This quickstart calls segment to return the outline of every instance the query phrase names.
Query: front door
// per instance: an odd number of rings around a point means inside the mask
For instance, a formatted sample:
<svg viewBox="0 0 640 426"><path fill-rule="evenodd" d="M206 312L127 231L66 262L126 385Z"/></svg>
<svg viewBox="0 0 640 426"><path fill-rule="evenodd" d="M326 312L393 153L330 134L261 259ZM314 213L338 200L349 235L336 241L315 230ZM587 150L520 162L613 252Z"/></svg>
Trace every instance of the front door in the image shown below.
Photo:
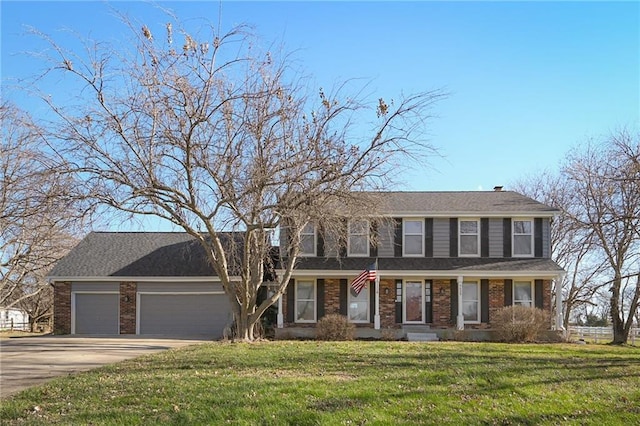
<svg viewBox="0 0 640 426"><path fill-rule="evenodd" d="M424 289L422 281L405 281L404 302L404 323L424 323Z"/></svg>

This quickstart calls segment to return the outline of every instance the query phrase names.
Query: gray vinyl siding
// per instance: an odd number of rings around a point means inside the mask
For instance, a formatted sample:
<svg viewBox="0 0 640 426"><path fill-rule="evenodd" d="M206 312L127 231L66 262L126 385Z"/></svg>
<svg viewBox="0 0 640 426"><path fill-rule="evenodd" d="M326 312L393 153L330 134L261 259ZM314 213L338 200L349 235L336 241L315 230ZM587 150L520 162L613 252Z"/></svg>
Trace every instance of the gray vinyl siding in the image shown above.
<svg viewBox="0 0 640 426"><path fill-rule="evenodd" d="M542 218L542 250L543 250L542 254L543 258L550 258L550 244L551 246L550 237L550 218Z"/></svg>
<svg viewBox="0 0 640 426"><path fill-rule="evenodd" d="M71 291L74 292L119 292L120 286L119 282L72 282Z"/></svg>
<svg viewBox="0 0 640 426"><path fill-rule="evenodd" d="M324 235L324 256L328 258L337 258L339 255L339 245L338 236L333 232L327 230Z"/></svg>
<svg viewBox="0 0 640 426"><path fill-rule="evenodd" d="M146 282L144 283L138 283L137 288L138 292L192 292L200 293L207 292L222 292L223 290L221 283L208 283L204 282L200 283L191 283L187 282L179 283L160 283Z"/></svg>
<svg viewBox="0 0 640 426"><path fill-rule="evenodd" d="M384 221L378 225L378 257L394 257L394 236L395 224L391 221Z"/></svg>
<svg viewBox="0 0 640 426"><path fill-rule="evenodd" d="M450 220L447 218L434 218L433 225L433 257L449 257L450 243L449 233L450 227Z"/></svg>
<svg viewBox="0 0 640 426"><path fill-rule="evenodd" d="M489 218L489 257L503 257L503 218Z"/></svg>

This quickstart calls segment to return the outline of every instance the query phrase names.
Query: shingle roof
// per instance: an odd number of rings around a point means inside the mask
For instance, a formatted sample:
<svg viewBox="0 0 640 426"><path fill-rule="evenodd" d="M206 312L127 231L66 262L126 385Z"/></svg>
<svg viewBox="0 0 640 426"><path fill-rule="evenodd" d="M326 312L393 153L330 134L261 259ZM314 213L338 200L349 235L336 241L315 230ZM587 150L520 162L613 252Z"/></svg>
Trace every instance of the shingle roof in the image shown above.
<svg viewBox="0 0 640 426"><path fill-rule="evenodd" d="M386 215L403 214L446 215L453 217L462 214L499 214L510 215L515 214L528 215L542 215L549 216L559 212L559 210L512 191L470 191L434 192L391 192L367 193L374 197L379 197L381 213Z"/></svg>
<svg viewBox="0 0 640 426"><path fill-rule="evenodd" d="M431 258L422 257L407 258L399 257L395 258L377 258L379 271L449 271L520 272L525 271L555 273L559 273L564 270L550 259L542 258ZM310 257L298 259L297 270L330 270L361 271L376 261L376 258L369 257L349 258L317 258Z"/></svg>
<svg viewBox="0 0 640 426"><path fill-rule="evenodd" d="M92 232L85 237L69 254L57 263L50 273L49 277L110 277L165 276L188 277L215 276L213 269L208 263L202 246L192 237L185 233L157 232Z"/></svg>

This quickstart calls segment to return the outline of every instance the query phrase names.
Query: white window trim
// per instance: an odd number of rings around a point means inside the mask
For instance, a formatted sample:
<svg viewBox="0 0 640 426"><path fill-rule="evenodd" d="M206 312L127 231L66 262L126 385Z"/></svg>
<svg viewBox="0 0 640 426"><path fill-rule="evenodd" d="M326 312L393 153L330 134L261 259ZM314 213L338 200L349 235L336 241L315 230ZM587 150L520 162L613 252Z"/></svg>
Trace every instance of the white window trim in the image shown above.
<svg viewBox="0 0 640 426"><path fill-rule="evenodd" d="M481 295L481 286L479 281L464 281L462 285L469 284L475 284L477 289L477 302L478 306L477 313L477 320L464 320L464 324L480 324L482 316L481 308L482 310ZM464 305L465 299L462 299L461 305Z"/></svg>
<svg viewBox="0 0 640 426"><path fill-rule="evenodd" d="M370 224L368 220L358 220L354 221L349 221L348 224L347 247L347 252L349 257L369 257L370 253ZM366 234L354 234L354 236L366 236L366 253L351 253L351 237L352 236L351 229L351 224L354 222L360 222L360 221L365 223Z"/></svg>
<svg viewBox="0 0 640 426"><path fill-rule="evenodd" d="M481 228L480 219L472 218L464 218L462 219L458 219L458 257L480 257L481 233ZM461 239L462 235L476 235L477 237L476 253L465 254L461 253L462 244L461 243ZM476 222L477 226L477 234L462 234L462 229L461 222Z"/></svg>
<svg viewBox="0 0 640 426"><path fill-rule="evenodd" d="M349 282L347 302L347 313L348 321L356 324L360 323L364 324L366 323L370 323L370 314L371 316L370 310L371 286L368 282L363 289L367 289L367 316L366 320L352 320L350 316L350 304L352 300L351 282Z"/></svg>
<svg viewBox="0 0 640 426"><path fill-rule="evenodd" d="M296 280L295 283L294 311L294 323L317 323L317 279L303 279L301 280ZM313 320L298 320L298 286L300 282L307 283L312 283L313 287L313 314ZM308 298L303 300L308 301Z"/></svg>
<svg viewBox="0 0 640 426"><path fill-rule="evenodd" d="M307 235L307 236L312 234L310 233L304 233L304 227L301 231L300 236L301 240L299 257L316 257L317 255L317 226L314 224L307 224L313 227L313 252L303 252L302 249L303 248L302 241L303 236Z"/></svg>
<svg viewBox="0 0 640 426"><path fill-rule="evenodd" d="M425 319L426 315L425 310L425 284L424 280L414 279L403 280L402 294L403 324L425 324ZM407 311L406 313L407 303L406 298L407 292L406 287L408 283L415 284L421 284L421 309L422 313L420 321L408 321L407 318Z"/></svg>
<svg viewBox="0 0 640 426"><path fill-rule="evenodd" d="M530 285L531 303L531 307L535 307L535 290L534 281L530 280L513 280L512 283L512 305L516 305L516 296L515 287L516 283L527 283Z"/></svg>
<svg viewBox="0 0 640 426"><path fill-rule="evenodd" d="M424 219L418 219L413 218L409 219L403 219L403 227L402 231L403 245L403 257L424 257L425 249L425 239L424 235L425 231L425 226ZM406 228L406 223L410 221L411 222L421 222L422 230L421 234L412 233L407 235L415 236L416 235L420 235L421 245L421 254L406 254L406 235L407 237Z"/></svg>
<svg viewBox="0 0 640 426"><path fill-rule="evenodd" d="M512 257L534 257L534 236L535 232L534 225L535 227L533 218L512 218L511 230L512 252ZM517 234L520 235L531 235L530 242L530 254L516 254L515 249L516 245L515 244L515 221L524 222L531 222L531 234Z"/></svg>

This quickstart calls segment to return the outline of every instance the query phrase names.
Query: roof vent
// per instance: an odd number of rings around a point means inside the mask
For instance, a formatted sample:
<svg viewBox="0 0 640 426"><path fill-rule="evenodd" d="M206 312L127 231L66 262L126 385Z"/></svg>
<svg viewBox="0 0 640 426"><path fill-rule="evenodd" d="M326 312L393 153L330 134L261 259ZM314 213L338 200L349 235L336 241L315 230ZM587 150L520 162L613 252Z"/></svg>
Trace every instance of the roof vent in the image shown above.
<svg viewBox="0 0 640 426"><path fill-rule="evenodd" d="M494 191L499 192L501 192L503 190L503 186L494 186Z"/></svg>

